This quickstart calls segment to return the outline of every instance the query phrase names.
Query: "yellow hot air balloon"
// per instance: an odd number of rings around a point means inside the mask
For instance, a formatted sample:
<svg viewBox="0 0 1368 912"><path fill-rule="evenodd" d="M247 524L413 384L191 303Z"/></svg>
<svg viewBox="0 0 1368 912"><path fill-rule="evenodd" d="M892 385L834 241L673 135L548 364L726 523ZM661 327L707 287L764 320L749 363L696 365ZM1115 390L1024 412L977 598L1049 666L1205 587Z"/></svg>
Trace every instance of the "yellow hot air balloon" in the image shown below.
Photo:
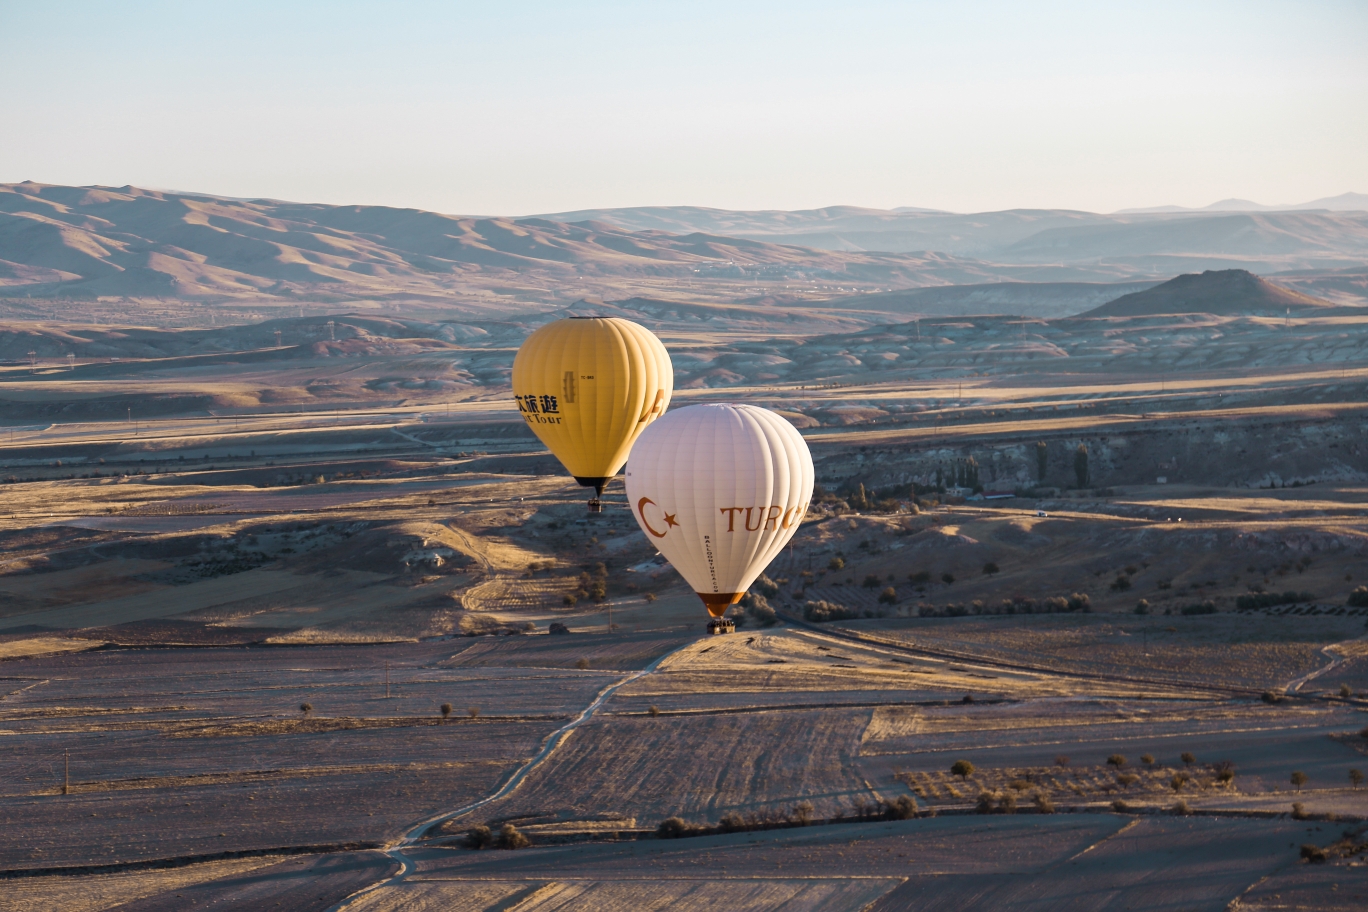
<svg viewBox="0 0 1368 912"><path fill-rule="evenodd" d="M601 512L599 498L605 485L622 467L638 434L667 410L673 390L673 369L668 353L656 335L632 322L621 318L572 317L540 327L523 342L513 363L512 384L517 405L526 423L581 485L595 488L595 497L589 501L590 511Z"/></svg>

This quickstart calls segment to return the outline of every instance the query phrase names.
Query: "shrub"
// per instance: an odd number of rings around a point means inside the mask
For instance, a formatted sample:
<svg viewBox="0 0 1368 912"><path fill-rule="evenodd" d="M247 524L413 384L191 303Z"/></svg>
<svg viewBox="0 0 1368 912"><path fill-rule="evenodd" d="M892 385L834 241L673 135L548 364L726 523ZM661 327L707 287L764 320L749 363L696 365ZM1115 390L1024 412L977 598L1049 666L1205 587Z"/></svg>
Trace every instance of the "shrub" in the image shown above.
<svg viewBox="0 0 1368 912"><path fill-rule="evenodd" d="M1287 604L1293 604L1312 601L1314 597L1313 593L1305 592L1286 591L1281 593L1267 593L1261 592L1242 595L1236 598L1236 608L1240 610L1251 610Z"/></svg>
<svg viewBox="0 0 1368 912"><path fill-rule="evenodd" d="M907 820L915 817L917 809L915 800L909 796L900 796L891 802L886 803L884 815L887 819L896 820Z"/></svg>
<svg viewBox="0 0 1368 912"><path fill-rule="evenodd" d="M448 719L452 712L452 705L449 703L445 703L440 706L440 712L443 719L444 720Z"/></svg>
<svg viewBox="0 0 1368 912"><path fill-rule="evenodd" d="M754 620L763 627L773 626L777 621L777 615L775 609L769 604L767 599L763 594L753 593L747 593L740 601L741 606L745 609L745 616Z"/></svg>
<svg viewBox="0 0 1368 912"><path fill-rule="evenodd" d="M1017 804L1016 796L1012 792L1007 792L1001 794L998 800L998 811L1001 813L1012 814L1016 812Z"/></svg>
<svg viewBox="0 0 1368 912"><path fill-rule="evenodd" d="M818 623L856 618L859 614L858 610L837 603L833 603L823 600L806 602L803 613L806 620Z"/></svg>
<svg viewBox="0 0 1368 912"><path fill-rule="evenodd" d="M884 589L880 594L878 598L878 602L884 604L894 604L897 599L896 590L890 586Z"/></svg>
<svg viewBox="0 0 1368 912"><path fill-rule="evenodd" d="M1114 591L1128 591L1132 586L1130 578L1123 574L1118 574L1110 586L1110 589Z"/></svg>
<svg viewBox="0 0 1368 912"><path fill-rule="evenodd" d="M1213 765L1212 769L1218 782L1224 785L1228 784L1233 781L1235 774L1235 766L1233 762L1229 760L1223 760L1218 763Z"/></svg>
<svg viewBox="0 0 1368 912"><path fill-rule="evenodd" d="M1181 799L1172 806L1172 813L1179 816L1185 816L1190 814L1190 808L1186 801Z"/></svg>
<svg viewBox="0 0 1368 912"><path fill-rule="evenodd" d="M864 588L874 589L879 587L882 583L881 579L878 575L872 574L868 574L861 583Z"/></svg>
<svg viewBox="0 0 1368 912"><path fill-rule="evenodd" d="M1363 781L1364 779L1364 775L1358 768L1351 768L1348 772L1348 777L1354 789L1358 789Z"/></svg>
<svg viewBox="0 0 1368 912"><path fill-rule="evenodd" d="M955 576L951 573L947 572L942 574L941 578L942 582L948 585L953 583L955 580Z"/></svg>
<svg viewBox="0 0 1368 912"><path fill-rule="evenodd" d="M1042 792L1036 792L1033 796L1033 801L1038 813L1047 814L1051 814L1055 813L1055 807L1050 798Z"/></svg>
<svg viewBox="0 0 1368 912"><path fill-rule="evenodd" d="M501 828L498 840L499 848L511 850L524 848L530 845L529 839L518 830L509 822Z"/></svg>
<svg viewBox="0 0 1368 912"><path fill-rule="evenodd" d="M589 661L585 658L580 658L575 662L575 667L580 670L587 670L590 666Z"/></svg>
<svg viewBox="0 0 1368 912"><path fill-rule="evenodd" d="M957 775L963 780L967 780L967 777L975 772L975 767L970 761L961 759L954 762L950 769L951 775Z"/></svg>
<svg viewBox="0 0 1368 912"><path fill-rule="evenodd" d="M997 564L991 561L984 564L982 572L986 575L998 574L999 568Z"/></svg>
<svg viewBox="0 0 1368 912"><path fill-rule="evenodd" d="M1290 777L1290 781L1299 793L1304 784L1308 781L1307 775L1301 771L1293 771Z"/></svg>
<svg viewBox="0 0 1368 912"><path fill-rule="evenodd" d="M1062 768L1066 768L1070 766L1070 758L1064 755L1058 755L1054 760L1054 764Z"/></svg>
<svg viewBox="0 0 1368 912"><path fill-rule="evenodd" d="M1143 754L1140 758L1141 762L1148 767L1153 767L1155 760L1154 756L1150 754Z"/></svg>
<svg viewBox="0 0 1368 912"><path fill-rule="evenodd" d="M313 709L312 705L308 702L300 704L300 709L304 716L307 718Z"/></svg>
<svg viewBox="0 0 1368 912"><path fill-rule="evenodd" d="M1327 859L1327 854L1325 850L1312 843L1302 844L1300 851L1300 857L1308 863L1324 863Z"/></svg>
<svg viewBox="0 0 1368 912"><path fill-rule="evenodd" d="M925 570L921 570L913 573L909 573L907 578L910 583L917 585L929 583L931 578L931 573Z"/></svg>
<svg viewBox="0 0 1368 912"><path fill-rule="evenodd" d="M1190 752L1183 752L1180 756L1180 759L1187 767L1196 762L1195 756Z"/></svg>
<svg viewBox="0 0 1368 912"><path fill-rule="evenodd" d="M1138 615L1148 615L1150 607L1148 601L1144 599L1140 599L1137 604L1133 612Z"/></svg>
<svg viewBox="0 0 1368 912"><path fill-rule="evenodd" d="M1174 792L1180 792L1190 778L1186 773L1177 773L1170 779L1170 786Z"/></svg>
<svg viewBox="0 0 1368 912"><path fill-rule="evenodd" d="M790 816L791 820L800 826L806 826L810 824L814 818L814 809L811 803L804 801L795 806Z"/></svg>
<svg viewBox="0 0 1368 912"><path fill-rule="evenodd" d="M1117 782L1123 787L1128 787L1138 782L1140 777L1134 774L1125 773L1117 776Z"/></svg>
<svg viewBox="0 0 1368 912"><path fill-rule="evenodd" d="M1086 613L1091 611L1089 596L1085 593L1072 593L1067 600L1067 607L1069 611L1080 611Z"/></svg>
<svg viewBox="0 0 1368 912"><path fill-rule="evenodd" d="M1087 448L1084 443L1080 443L1075 451L1074 460L1074 469L1077 481L1078 488L1085 488L1089 480L1089 456Z"/></svg>
<svg viewBox="0 0 1368 912"><path fill-rule="evenodd" d="M1341 683L1339 690L1339 696L1343 699L1348 699L1352 697L1352 690L1347 683Z"/></svg>
<svg viewBox="0 0 1368 912"><path fill-rule="evenodd" d="M995 807L993 794L989 792L985 791L979 794L976 801L976 812L982 814L988 814L993 812Z"/></svg>
<svg viewBox="0 0 1368 912"><path fill-rule="evenodd" d="M490 846L493 842L493 836L492 832L488 826L481 825L471 828L468 832L466 838L466 844L469 848L476 849L482 849Z"/></svg>
<svg viewBox="0 0 1368 912"><path fill-rule="evenodd" d="M1261 696L1262 701L1267 704L1275 704L1280 702L1283 700L1283 696L1272 691L1264 691Z"/></svg>
<svg viewBox="0 0 1368 912"><path fill-rule="evenodd" d="M575 595L566 593L561 600L565 606L572 607L577 604L578 600Z"/></svg>
<svg viewBox="0 0 1368 912"><path fill-rule="evenodd" d="M1118 813L1128 813L1131 809L1129 804L1125 801L1121 799L1117 799L1112 802L1113 810Z"/></svg>
<svg viewBox="0 0 1368 912"><path fill-rule="evenodd" d="M1346 605L1352 607L1368 607L1368 586L1358 586L1349 595L1346 601Z"/></svg>
<svg viewBox="0 0 1368 912"><path fill-rule="evenodd" d="M828 569L832 571L838 571L844 569L845 563L842 557L838 555L831 559L828 564Z"/></svg>
<svg viewBox="0 0 1368 912"><path fill-rule="evenodd" d="M1205 615L1217 613L1217 608L1215 604L1212 600L1206 600L1200 603L1185 606L1181 608L1181 614L1186 616Z"/></svg>
<svg viewBox="0 0 1368 912"><path fill-rule="evenodd" d="M467 711L470 718L475 719L479 717L480 713L480 708L471 706L473 707L469 707Z"/></svg>
<svg viewBox="0 0 1368 912"><path fill-rule="evenodd" d="M766 575L762 573L752 586L761 595L767 598L772 598L778 595L779 591L778 585Z"/></svg>
<svg viewBox="0 0 1368 912"><path fill-rule="evenodd" d="M719 821L717 828L719 832L724 833L740 832L746 830L746 820L744 816L738 812L732 811L724 815Z"/></svg>
<svg viewBox="0 0 1368 912"><path fill-rule="evenodd" d="M651 705L648 709L648 713L653 717L657 717L660 715L660 711L659 707L655 705Z"/></svg>
<svg viewBox="0 0 1368 912"><path fill-rule="evenodd" d="M694 829L681 818L676 816L665 819L659 824L656 832L657 838L668 839L682 838L692 834Z"/></svg>
<svg viewBox="0 0 1368 912"><path fill-rule="evenodd" d="M1118 769L1123 768L1126 764L1126 759L1123 755L1117 754L1113 754L1107 758L1106 763Z"/></svg>
<svg viewBox="0 0 1368 912"><path fill-rule="evenodd" d="M1294 802L1292 805L1291 817L1296 820L1304 820L1308 818L1303 804L1299 802Z"/></svg>
<svg viewBox="0 0 1368 912"><path fill-rule="evenodd" d="M648 592L643 596L644 600L648 603L652 603L656 601L657 597L655 593Z"/></svg>

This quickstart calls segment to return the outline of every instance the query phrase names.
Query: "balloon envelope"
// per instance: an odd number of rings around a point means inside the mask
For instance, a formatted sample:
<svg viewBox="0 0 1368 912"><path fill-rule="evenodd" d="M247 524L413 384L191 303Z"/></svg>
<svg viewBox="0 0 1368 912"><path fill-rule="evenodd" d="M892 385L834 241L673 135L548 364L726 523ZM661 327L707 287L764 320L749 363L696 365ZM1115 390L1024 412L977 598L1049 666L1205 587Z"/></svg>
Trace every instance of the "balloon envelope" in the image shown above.
<svg viewBox="0 0 1368 912"><path fill-rule="evenodd" d="M795 534L811 500L815 474L809 449L795 428L778 414L752 405L694 405L670 412L646 429L635 443L627 465L626 486L630 506L644 533L702 598L711 615L721 617L742 595Z"/></svg>
<svg viewBox="0 0 1368 912"><path fill-rule="evenodd" d="M513 363L512 384L518 408L528 425L581 484L599 489L623 467L636 436L667 409L673 390L672 363L661 341L645 328L621 318L574 318L553 322L536 330L522 343Z"/></svg>

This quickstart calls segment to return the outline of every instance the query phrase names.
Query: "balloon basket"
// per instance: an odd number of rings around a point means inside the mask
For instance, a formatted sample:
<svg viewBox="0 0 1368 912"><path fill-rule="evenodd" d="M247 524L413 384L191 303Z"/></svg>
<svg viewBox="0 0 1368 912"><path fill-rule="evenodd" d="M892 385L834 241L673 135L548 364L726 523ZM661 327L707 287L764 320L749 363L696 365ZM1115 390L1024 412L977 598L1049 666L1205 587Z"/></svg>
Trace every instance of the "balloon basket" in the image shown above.
<svg viewBox="0 0 1368 912"><path fill-rule="evenodd" d="M589 513L602 513L603 509L601 500L596 497L588 501L587 506Z"/></svg>
<svg viewBox="0 0 1368 912"><path fill-rule="evenodd" d="M735 625L732 620L725 618L714 618L709 621L707 627L707 631L709 635L729 634L735 632Z"/></svg>

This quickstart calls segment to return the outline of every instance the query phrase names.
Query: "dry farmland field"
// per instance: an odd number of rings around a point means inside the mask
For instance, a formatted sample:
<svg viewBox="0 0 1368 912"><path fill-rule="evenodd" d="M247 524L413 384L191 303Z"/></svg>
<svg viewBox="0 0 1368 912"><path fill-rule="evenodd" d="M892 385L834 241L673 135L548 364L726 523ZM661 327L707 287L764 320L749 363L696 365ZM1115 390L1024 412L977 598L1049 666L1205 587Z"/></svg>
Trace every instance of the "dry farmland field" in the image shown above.
<svg viewBox="0 0 1368 912"><path fill-rule="evenodd" d="M741 398L782 411L809 440L821 485L793 544L766 571L735 635L707 638L698 601L638 531L615 481L601 516L517 418L507 381L513 352L535 321L440 321L341 314L199 330L31 322L4 329L11 350L68 345L74 358L0 364L0 910L554 910L1363 909L1368 903L1368 769L1368 590L1368 465L1368 320L1357 309L1289 321L1203 315L1037 321L968 317L902 322L850 306L668 312L641 300L614 308L660 332L677 364L677 405Z"/></svg>

